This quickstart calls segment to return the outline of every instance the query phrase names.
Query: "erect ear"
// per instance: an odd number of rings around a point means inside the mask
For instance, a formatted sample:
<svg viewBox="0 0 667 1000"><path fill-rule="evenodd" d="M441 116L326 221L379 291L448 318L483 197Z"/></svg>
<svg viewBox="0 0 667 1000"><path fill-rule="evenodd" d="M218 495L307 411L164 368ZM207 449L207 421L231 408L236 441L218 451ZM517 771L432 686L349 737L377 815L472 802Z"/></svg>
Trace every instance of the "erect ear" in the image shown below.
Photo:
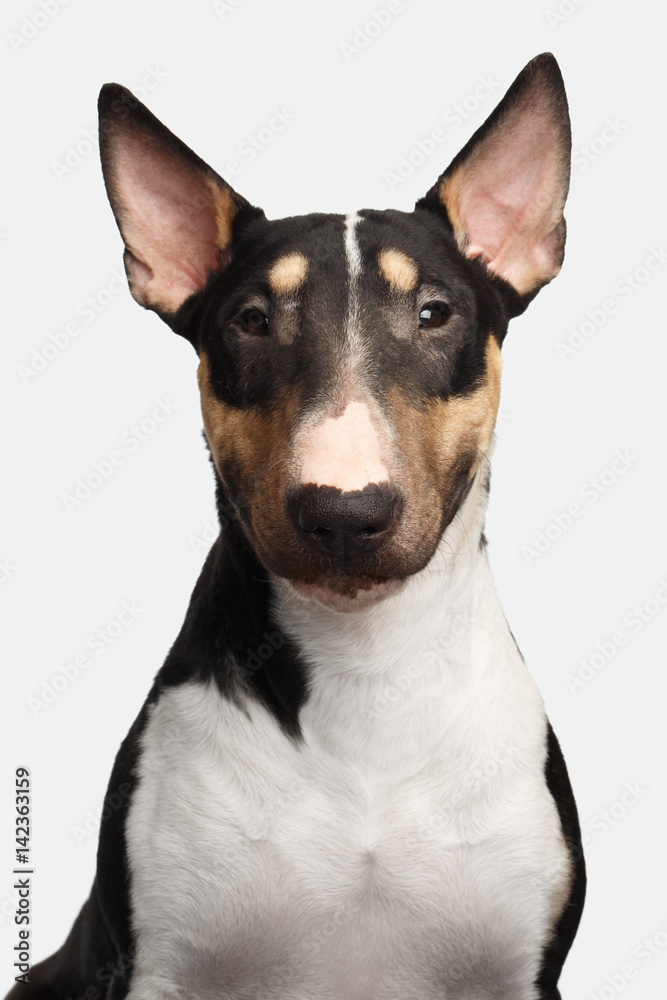
<svg viewBox="0 0 667 1000"><path fill-rule="evenodd" d="M154 310L167 322L176 328L175 316L185 301L204 286L211 272L221 270L229 261L234 218L241 212L262 213L254 209L205 163L172 133L126 89L116 84L108 84L102 87L98 103L102 168L108 195L125 245L124 262L132 295L140 305Z"/></svg>
<svg viewBox="0 0 667 1000"><path fill-rule="evenodd" d="M531 297L560 271L563 257L566 227L562 212L569 185L571 137L566 96L560 71L554 56L547 52L532 60L518 76L499 105L453 161L418 206L445 208L460 250L468 257L481 257L491 271L508 281L520 295Z"/></svg>

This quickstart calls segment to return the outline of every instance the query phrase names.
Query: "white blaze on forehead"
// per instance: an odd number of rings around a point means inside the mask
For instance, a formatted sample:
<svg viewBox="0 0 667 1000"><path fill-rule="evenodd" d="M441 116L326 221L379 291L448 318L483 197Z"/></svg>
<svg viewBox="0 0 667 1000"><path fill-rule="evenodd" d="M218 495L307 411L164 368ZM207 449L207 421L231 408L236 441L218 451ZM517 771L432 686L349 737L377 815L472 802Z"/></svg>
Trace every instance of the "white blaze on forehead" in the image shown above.
<svg viewBox="0 0 667 1000"><path fill-rule="evenodd" d="M357 278L361 272L361 257L359 245L357 240L356 227L360 220L360 216L356 213L352 213L346 216L345 221L346 234L345 235L345 243L348 266L351 278Z"/></svg>
<svg viewBox="0 0 667 1000"><path fill-rule="evenodd" d="M346 329L347 341L350 346L358 346L359 334L359 296L358 281L361 274L361 255L356 232L360 217L356 212L345 216L345 248L349 280L348 307L346 322Z"/></svg>
<svg viewBox="0 0 667 1000"><path fill-rule="evenodd" d="M301 444L302 456L301 483L335 487L345 492L365 489L368 484L388 481L389 474L382 458L379 438L366 404L356 401L349 403L340 417L327 418L304 434Z"/></svg>

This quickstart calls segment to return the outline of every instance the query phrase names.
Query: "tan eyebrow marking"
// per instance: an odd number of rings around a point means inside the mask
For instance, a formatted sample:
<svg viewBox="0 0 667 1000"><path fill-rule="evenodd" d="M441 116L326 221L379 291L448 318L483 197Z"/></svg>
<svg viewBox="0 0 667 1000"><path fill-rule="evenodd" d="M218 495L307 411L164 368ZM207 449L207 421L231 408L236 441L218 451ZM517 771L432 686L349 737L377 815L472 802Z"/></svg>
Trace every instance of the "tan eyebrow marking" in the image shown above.
<svg viewBox="0 0 667 1000"><path fill-rule="evenodd" d="M276 295L287 295L297 290L304 282L308 269L308 260L303 254L295 252L279 257L272 266L268 275L269 286Z"/></svg>
<svg viewBox="0 0 667 1000"><path fill-rule="evenodd" d="M380 273L393 289L402 292L410 292L416 287L418 279L418 269L416 263L406 254L399 250L391 248L384 248L378 255L378 264Z"/></svg>

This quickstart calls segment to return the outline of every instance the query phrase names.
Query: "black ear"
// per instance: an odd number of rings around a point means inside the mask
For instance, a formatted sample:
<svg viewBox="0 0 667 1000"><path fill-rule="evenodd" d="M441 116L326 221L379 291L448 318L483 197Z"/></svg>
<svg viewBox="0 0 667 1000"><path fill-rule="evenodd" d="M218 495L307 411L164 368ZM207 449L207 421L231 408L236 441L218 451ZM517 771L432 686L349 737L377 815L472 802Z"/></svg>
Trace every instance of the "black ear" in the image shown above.
<svg viewBox="0 0 667 1000"><path fill-rule="evenodd" d="M569 186L571 138L567 101L561 74L554 56L547 52L532 60L518 76L499 105L453 161L418 206L445 209L460 250L468 257L481 257L491 271L508 281L521 296L530 298L559 272L562 263L566 230L563 209Z"/></svg>
<svg viewBox="0 0 667 1000"><path fill-rule="evenodd" d="M225 267L229 260L234 219L241 213L263 214L254 209L205 163L172 133L126 89L116 84L106 84L101 90L98 104L102 168L108 195L125 245L124 262L132 295L140 305L154 310L170 325L177 329L176 314L186 300L205 285L210 273Z"/></svg>

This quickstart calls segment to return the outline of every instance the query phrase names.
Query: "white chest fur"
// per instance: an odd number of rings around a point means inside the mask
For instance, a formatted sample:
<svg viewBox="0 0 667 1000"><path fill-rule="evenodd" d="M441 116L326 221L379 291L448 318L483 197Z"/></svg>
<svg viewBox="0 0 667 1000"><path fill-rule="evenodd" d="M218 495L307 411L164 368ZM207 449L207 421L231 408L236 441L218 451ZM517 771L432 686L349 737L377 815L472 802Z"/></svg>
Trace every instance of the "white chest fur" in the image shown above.
<svg viewBox="0 0 667 1000"><path fill-rule="evenodd" d="M288 739L268 712L254 701L239 707L221 697L215 687L191 684L165 691L155 706L143 738L139 785L129 815L128 836L137 955L130 1000L169 997L241 1000L482 1000L493 997L532 1000L541 953L562 904L569 868L556 809L544 782L546 721L541 700L509 634L483 557L470 588L467 576L449 581L447 606L432 607L420 581L362 615L313 614L292 601L277 611L282 628L299 633L299 643L313 669L311 694L301 713L302 742Z"/></svg>

